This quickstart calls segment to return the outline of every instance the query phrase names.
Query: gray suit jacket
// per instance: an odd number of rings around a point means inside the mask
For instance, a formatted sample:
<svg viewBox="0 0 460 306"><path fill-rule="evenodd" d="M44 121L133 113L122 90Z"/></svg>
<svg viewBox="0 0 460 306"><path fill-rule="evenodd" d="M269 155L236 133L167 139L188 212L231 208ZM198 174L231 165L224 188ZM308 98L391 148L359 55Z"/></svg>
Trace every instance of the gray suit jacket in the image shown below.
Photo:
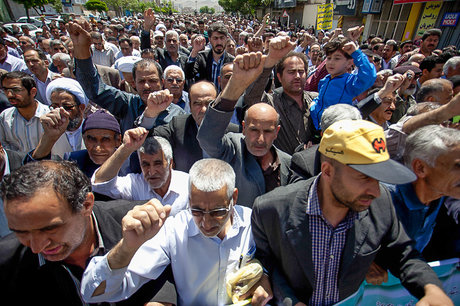
<svg viewBox="0 0 460 306"><path fill-rule="evenodd" d="M236 187L239 190L237 203L241 206L252 207L255 198L265 193L265 182L262 170L255 157L247 150L243 135L240 133L224 133L234 112L223 112L209 106L206 114L199 129L197 137L201 147L205 151L212 157L220 159L229 163L235 171L236 177ZM280 168L280 173L281 185L287 184L292 173L290 169L290 162L291 156L284 152L275 148L281 163Z"/></svg>
<svg viewBox="0 0 460 306"><path fill-rule="evenodd" d="M309 180L300 182L279 188L256 199L253 207L252 222L252 230L257 247L256 256L268 271L273 283L275 298L281 303L288 305L293 305L300 301L307 304L312 294L314 282L314 268L312 260L312 242L309 229L309 219L306 213L307 198L310 187L316 177ZM390 269L391 273L400 278L403 285L415 296L420 299L424 294L423 286L429 283L443 287L433 270L423 260L418 252L414 249L413 244L396 216L389 191L380 185L381 196L374 201L368 210L359 213L359 217L347 234L346 243L343 251L338 278L338 287L341 300L353 294L362 283L371 264L378 254L381 262Z"/></svg>

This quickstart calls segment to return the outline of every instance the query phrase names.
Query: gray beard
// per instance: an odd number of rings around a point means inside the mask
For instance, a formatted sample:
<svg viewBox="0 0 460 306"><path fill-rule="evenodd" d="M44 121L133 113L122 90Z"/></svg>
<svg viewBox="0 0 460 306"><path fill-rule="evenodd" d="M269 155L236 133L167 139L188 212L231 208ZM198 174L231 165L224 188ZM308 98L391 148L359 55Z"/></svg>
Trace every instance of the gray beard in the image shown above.
<svg viewBox="0 0 460 306"><path fill-rule="evenodd" d="M401 92L401 94L407 96L414 95L416 91L416 90L415 86L414 88L411 89L411 88L406 89Z"/></svg>
<svg viewBox="0 0 460 306"><path fill-rule="evenodd" d="M78 117L69 120L69 123L66 129L68 131L75 131L79 126L81 122L82 118Z"/></svg>

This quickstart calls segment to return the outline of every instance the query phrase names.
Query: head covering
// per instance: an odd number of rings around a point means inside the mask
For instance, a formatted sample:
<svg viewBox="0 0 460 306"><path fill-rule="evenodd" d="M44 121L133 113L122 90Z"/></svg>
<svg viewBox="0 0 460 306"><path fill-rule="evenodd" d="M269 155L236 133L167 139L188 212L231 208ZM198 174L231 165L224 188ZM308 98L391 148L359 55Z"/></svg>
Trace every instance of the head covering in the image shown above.
<svg viewBox="0 0 460 306"><path fill-rule="evenodd" d="M142 58L135 56L126 56L122 57L115 62L114 67L120 71L120 72L131 73L132 73L133 68L135 63L141 60L142 60Z"/></svg>
<svg viewBox="0 0 460 306"><path fill-rule="evenodd" d="M319 152L325 156L333 159L379 181L394 184L404 184L416 180L415 174L410 170L398 162L391 160L387 149L385 136L382 127L365 120L342 120L333 124L325 130L319 146Z"/></svg>
<svg viewBox="0 0 460 306"><path fill-rule="evenodd" d="M155 31L157 31L161 29L162 28L166 30L166 26L163 24L161 23L157 25L155 29Z"/></svg>
<svg viewBox="0 0 460 306"><path fill-rule="evenodd" d="M101 129L110 130L115 132L121 134L120 126L118 122L114 116L104 110L97 110L97 111L89 115L83 123L82 128L82 133L84 133L88 130L95 129Z"/></svg>
<svg viewBox="0 0 460 306"><path fill-rule="evenodd" d="M411 70L416 74L420 74L423 72L419 68L413 65L403 65L405 66L400 66L394 69L393 70L394 74L395 73L403 74L409 70Z"/></svg>
<svg viewBox="0 0 460 306"><path fill-rule="evenodd" d="M86 96L80 84L76 80L69 78L57 78L48 84L46 91L46 98L49 104L52 104L51 99L51 93L57 89L62 89L71 93L76 96L81 104L87 105L89 100Z"/></svg>
<svg viewBox="0 0 460 306"><path fill-rule="evenodd" d="M163 32L162 32L158 30L157 29L154 33L154 38L159 36L164 37L164 36Z"/></svg>

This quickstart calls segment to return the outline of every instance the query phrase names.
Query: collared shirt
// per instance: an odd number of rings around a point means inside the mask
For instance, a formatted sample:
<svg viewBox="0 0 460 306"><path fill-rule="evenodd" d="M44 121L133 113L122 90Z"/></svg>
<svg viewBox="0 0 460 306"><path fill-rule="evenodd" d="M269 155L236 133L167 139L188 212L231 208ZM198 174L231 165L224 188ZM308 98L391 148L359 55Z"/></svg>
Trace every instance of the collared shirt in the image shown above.
<svg viewBox="0 0 460 306"><path fill-rule="evenodd" d="M131 294L149 280L158 278L167 266L171 264L178 296L178 305L223 305L231 303L226 291L225 281L228 274L237 270L240 260L240 256L243 255L243 265L254 255L255 245L251 231L250 220L251 209L235 205L233 212L232 225L223 240L216 237L209 238L202 235L188 210L183 211L174 217L169 217L158 233L139 248L127 268L111 270L108 264L106 256L93 258L86 269L82 282L82 295L87 302L110 301L120 300L123 296ZM93 290L106 279L106 289L103 295L92 297Z"/></svg>
<svg viewBox="0 0 460 306"><path fill-rule="evenodd" d="M92 44L91 48L92 52L92 60L94 64L110 67L115 63L115 56L113 50L104 44L104 47L102 51L96 49Z"/></svg>
<svg viewBox="0 0 460 306"><path fill-rule="evenodd" d="M52 76L52 72L48 69L48 73L45 82L40 81L35 75L33 75L34 81L35 79L37 89L39 93L39 95L38 95L41 99L36 98L38 101L46 105L49 105L49 103L46 99L46 89L49 83L53 80L51 74Z"/></svg>
<svg viewBox="0 0 460 306"><path fill-rule="evenodd" d="M280 167L281 163L274 147L272 146L270 149L272 155L273 155L274 159L273 163L271 163L267 169L262 171L264 178L265 184L265 188L266 192L268 192L272 190L281 185L280 174Z"/></svg>
<svg viewBox="0 0 460 306"><path fill-rule="evenodd" d="M217 62L216 62L213 57L212 66L212 80L215 85L218 89L219 92L220 90L220 85L218 81L218 76L220 75L221 67L222 67L225 55L225 50L224 52Z"/></svg>
<svg viewBox="0 0 460 306"><path fill-rule="evenodd" d="M131 173L123 177L117 176L108 181L100 183L95 183L95 173L99 170L96 170L91 179L93 191L103 194L115 199L138 200L149 200L153 198L157 199L164 205L173 205L171 215L174 215L187 207L189 194L188 185L188 174L184 172L175 170L171 170L171 178L169 187L165 195L162 197L155 192L146 181L142 173Z"/></svg>
<svg viewBox="0 0 460 306"><path fill-rule="evenodd" d="M179 106L188 114L192 113L191 112L190 109L189 94L187 92L183 91L182 90L182 94L180 100L175 104Z"/></svg>
<svg viewBox="0 0 460 306"><path fill-rule="evenodd" d="M72 149L72 151L77 151L81 149L82 149L82 130L83 122L82 122L77 130L73 131L66 131L65 134L69 143L69 144Z"/></svg>
<svg viewBox="0 0 460 306"><path fill-rule="evenodd" d="M314 277L315 281L314 286L313 293L308 305L331 305L339 301L338 278L342 252L345 245L347 232L353 225L358 216L356 212L349 211L345 218L334 228L326 219L321 210L317 190L318 183L321 175L319 175L311 186L308 195L306 212L309 216L309 229L311 234L312 244L312 259L315 273Z"/></svg>
<svg viewBox="0 0 460 306"><path fill-rule="evenodd" d="M30 71L29 71L27 66L23 60L14 56L7 54L7 55L4 62L0 64L0 68L5 70L9 72L16 71L20 71L25 72L30 74Z"/></svg>
<svg viewBox="0 0 460 306"><path fill-rule="evenodd" d="M134 48L130 56L141 57L141 55L139 51L135 49ZM117 60L124 56L122 52L120 50L115 56L115 60Z"/></svg>
<svg viewBox="0 0 460 306"><path fill-rule="evenodd" d="M433 201L428 205L424 205L419 199L411 182L407 184L399 185L394 185L386 184L391 193L394 206L397 214L407 233L415 242L415 248L420 252L422 252L429 242L436 224L436 218L440 208L446 197Z"/></svg>
<svg viewBox="0 0 460 306"><path fill-rule="evenodd" d="M0 141L5 148L21 152L29 152L37 146L43 133L43 128L40 122L40 117L49 112L49 107L35 100L37 103L37 108L33 117L28 121L21 115L16 107L12 107L5 110L0 114Z"/></svg>

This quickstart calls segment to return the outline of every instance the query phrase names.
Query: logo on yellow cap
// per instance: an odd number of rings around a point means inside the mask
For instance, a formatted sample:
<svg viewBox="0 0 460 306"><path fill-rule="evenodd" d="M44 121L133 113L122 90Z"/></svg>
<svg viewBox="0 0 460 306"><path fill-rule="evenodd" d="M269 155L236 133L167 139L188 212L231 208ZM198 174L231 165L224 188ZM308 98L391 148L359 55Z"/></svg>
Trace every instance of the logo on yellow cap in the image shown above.
<svg viewBox="0 0 460 306"><path fill-rule="evenodd" d="M372 141L372 145L374 149L377 153L381 153L386 151L386 144L383 138L376 138Z"/></svg>

